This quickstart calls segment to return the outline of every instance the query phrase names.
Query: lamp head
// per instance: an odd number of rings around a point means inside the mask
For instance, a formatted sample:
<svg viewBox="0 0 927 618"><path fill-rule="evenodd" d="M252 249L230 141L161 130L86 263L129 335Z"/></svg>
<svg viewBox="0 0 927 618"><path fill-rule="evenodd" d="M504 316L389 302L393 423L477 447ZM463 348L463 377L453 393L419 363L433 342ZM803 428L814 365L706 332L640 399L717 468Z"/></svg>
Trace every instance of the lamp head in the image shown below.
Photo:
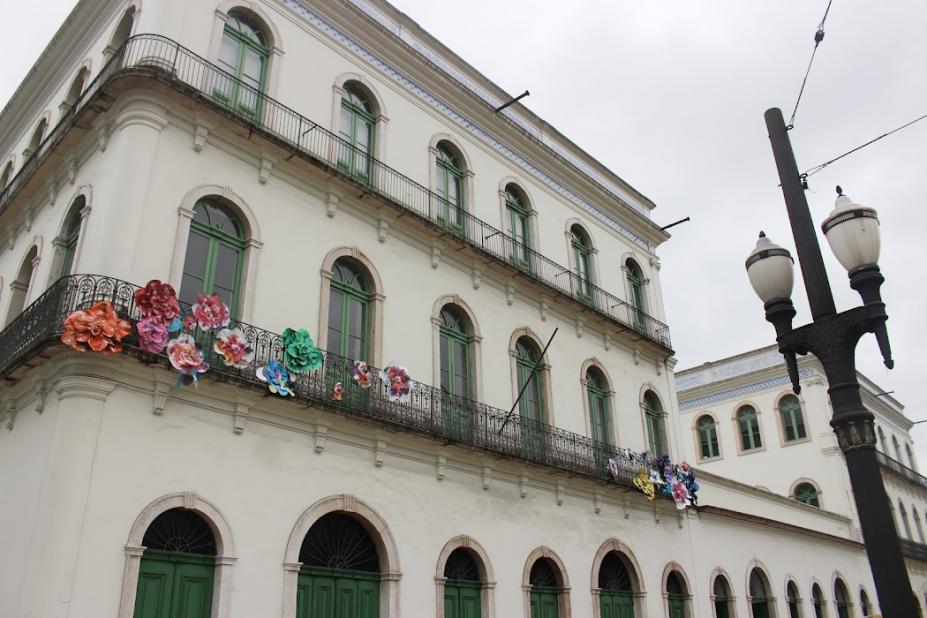
<svg viewBox="0 0 927 618"><path fill-rule="evenodd" d="M761 300L766 304L772 301L789 299L793 290L794 276L793 270L794 261L787 250L774 244L766 237L765 233L761 231L755 248L747 259L745 264L751 285Z"/></svg>
<svg viewBox="0 0 927 618"><path fill-rule="evenodd" d="M838 196L835 203L835 208L823 222L821 226L833 253L846 270L852 271L861 267L877 264L880 251L879 221L875 210L855 203L847 196L843 194L842 189L837 187Z"/></svg>

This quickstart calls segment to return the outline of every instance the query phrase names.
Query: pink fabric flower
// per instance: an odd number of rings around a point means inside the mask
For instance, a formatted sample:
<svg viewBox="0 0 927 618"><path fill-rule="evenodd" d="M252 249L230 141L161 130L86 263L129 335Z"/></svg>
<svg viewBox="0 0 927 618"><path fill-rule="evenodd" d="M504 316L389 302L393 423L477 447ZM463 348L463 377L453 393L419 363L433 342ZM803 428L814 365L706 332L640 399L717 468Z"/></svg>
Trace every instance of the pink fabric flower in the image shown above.
<svg viewBox="0 0 927 618"><path fill-rule="evenodd" d="M196 377L197 374L206 372L210 366L205 360L201 351L193 337L188 334L181 334L167 343L167 352L172 366L180 372L185 375Z"/></svg>
<svg viewBox="0 0 927 618"><path fill-rule="evenodd" d="M145 287L136 291L134 297L136 306L139 310L143 318L153 317L166 324L170 324L173 319L180 315L180 309L174 288L168 284L155 279L148 282Z"/></svg>
<svg viewBox="0 0 927 618"><path fill-rule="evenodd" d="M676 503L676 508L682 510L690 503L690 496L688 491L683 483L677 481L673 483L672 490L672 495Z"/></svg>
<svg viewBox="0 0 927 618"><path fill-rule="evenodd" d="M334 401L342 401L344 392L345 390L343 385L341 382L337 382L334 386L331 399Z"/></svg>
<svg viewBox="0 0 927 618"><path fill-rule="evenodd" d="M182 328L186 333L193 334L196 328L197 323L196 318L192 315L188 315L183 318L182 323Z"/></svg>
<svg viewBox="0 0 927 618"><path fill-rule="evenodd" d="M362 361L354 361L354 365L352 369L353 378L360 388L365 389L370 387L372 376L369 368L366 362Z"/></svg>
<svg viewBox="0 0 927 618"><path fill-rule="evenodd" d="M197 302L191 308L194 315L200 328L207 330L217 330L226 327L230 321L230 313L228 308L222 300L220 296L216 294L209 296L202 293L198 297Z"/></svg>
<svg viewBox="0 0 927 618"><path fill-rule="evenodd" d="M389 401L396 401L410 394L414 384L406 369L393 363L381 370L381 378L388 389L387 393Z"/></svg>
<svg viewBox="0 0 927 618"><path fill-rule="evenodd" d="M139 321L136 326L139 339L139 347L149 352L155 353L159 353L163 352L168 343L170 337L167 326L158 316L152 315Z"/></svg>
<svg viewBox="0 0 927 618"><path fill-rule="evenodd" d="M239 329L230 329L226 328L218 332L214 345L215 352L221 356L225 365L242 369L247 368L253 360L254 352L248 343L243 332Z"/></svg>

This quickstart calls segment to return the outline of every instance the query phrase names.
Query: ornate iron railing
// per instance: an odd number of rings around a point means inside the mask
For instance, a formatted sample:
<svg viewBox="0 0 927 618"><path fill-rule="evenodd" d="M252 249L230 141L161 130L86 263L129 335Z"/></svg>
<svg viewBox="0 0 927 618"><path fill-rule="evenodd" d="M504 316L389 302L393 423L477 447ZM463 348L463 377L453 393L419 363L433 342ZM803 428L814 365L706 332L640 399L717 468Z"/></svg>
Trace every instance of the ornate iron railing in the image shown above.
<svg viewBox="0 0 927 618"><path fill-rule="evenodd" d="M896 460L877 450L877 458L881 466L886 469L927 490L927 478Z"/></svg>
<svg viewBox="0 0 927 618"><path fill-rule="evenodd" d="M608 458L614 458L619 464L619 482L630 484L642 465L639 461L628 459L623 450L568 431L472 400L450 395L437 388L417 382L409 396L401 401L390 401L377 369L371 367L372 378L370 388L362 389L353 380L353 360L327 352L322 368L309 373L299 374L294 385L295 399L304 403L445 441L469 446L485 451L603 480L613 479L607 471ZM89 308L93 303L104 300L112 303L120 316L135 322L139 316L133 298L138 286L114 278L96 275L74 275L60 279L0 333L0 378L9 378L12 372L47 345L59 345L64 320L72 311ZM283 358L280 335L234 320L231 326L241 328L255 353L252 363L244 368L227 367L213 352L213 333L199 333L197 337L211 365L206 375L265 393L268 387L256 377L256 370L274 359ZM169 367L167 356L140 350L134 333L123 341L125 351L151 362L159 362ZM341 383L345 389L341 401L333 401L332 394L336 383Z"/></svg>
<svg viewBox="0 0 927 618"><path fill-rule="evenodd" d="M105 82L118 74L135 73L153 76L190 96L218 109L249 127L249 131L260 134L294 153L359 186L367 193L377 195L401 211L440 231L495 261L518 271L520 275L542 285L556 294L577 301L586 309L671 351L669 328L645 312L607 292L590 281L451 203L443 197L355 147L323 127L241 81L172 40L158 35L144 34L130 38L119 50L0 195L0 212L68 130Z"/></svg>

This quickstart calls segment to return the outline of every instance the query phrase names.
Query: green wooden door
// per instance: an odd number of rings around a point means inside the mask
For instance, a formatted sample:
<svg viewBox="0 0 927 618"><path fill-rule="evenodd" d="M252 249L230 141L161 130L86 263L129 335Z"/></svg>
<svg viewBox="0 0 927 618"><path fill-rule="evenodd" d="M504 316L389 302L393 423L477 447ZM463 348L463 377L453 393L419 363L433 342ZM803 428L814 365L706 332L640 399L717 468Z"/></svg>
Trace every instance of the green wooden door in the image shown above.
<svg viewBox="0 0 927 618"><path fill-rule="evenodd" d="M669 618L685 618L685 610L684 606L685 600L684 596L669 594L668 598Z"/></svg>
<svg viewBox="0 0 927 618"><path fill-rule="evenodd" d="M559 598L558 591L553 588L534 586L531 591L530 596L530 618L559 618Z"/></svg>
<svg viewBox="0 0 927 618"><path fill-rule="evenodd" d="M753 618L769 618L769 602L764 599L758 600L754 599L751 604L752 614Z"/></svg>
<svg viewBox="0 0 927 618"><path fill-rule="evenodd" d="M134 618L208 618L211 613L214 573L213 558L189 555L184 553L146 550L141 561L134 614Z"/></svg>
<svg viewBox="0 0 927 618"><path fill-rule="evenodd" d="M634 599L631 593L600 592L600 618L634 618Z"/></svg>
<svg viewBox="0 0 927 618"><path fill-rule="evenodd" d="M445 618L481 618L480 597L480 585L468 582L454 581L450 580L445 583L444 603L445 611Z"/></svg>
<svg viewBox="0 0 927 618"><path fill-rule="evenodd" d="M303 567L298 577L296 618L379 618L379 575L345 570Z"/></svg>

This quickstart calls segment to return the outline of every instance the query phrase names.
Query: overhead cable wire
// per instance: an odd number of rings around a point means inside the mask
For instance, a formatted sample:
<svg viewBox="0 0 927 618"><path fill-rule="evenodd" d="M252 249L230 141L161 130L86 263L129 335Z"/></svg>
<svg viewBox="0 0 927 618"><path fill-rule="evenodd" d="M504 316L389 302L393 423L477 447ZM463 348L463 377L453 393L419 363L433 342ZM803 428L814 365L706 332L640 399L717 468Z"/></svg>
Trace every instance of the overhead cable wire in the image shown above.
<svg viewBox="0 0 927 618"><path fill-rule="evenodd" d="M806 70L794 108L788 124L788 128L792 128L797 111L813 64L818 47L824 38L824 26L833 0L829 0L823 18L819 24L814 36L814 40L815 44Z"/></svg>
<svg viewBox="0 0 927 618"><path fill-rule="evenodd" d="M822 170L831 164L872 144L884 138L927 118L927 113L917 118L881 135L834 158L826 162L811 168L800 176L806 178Z"/></svg>

